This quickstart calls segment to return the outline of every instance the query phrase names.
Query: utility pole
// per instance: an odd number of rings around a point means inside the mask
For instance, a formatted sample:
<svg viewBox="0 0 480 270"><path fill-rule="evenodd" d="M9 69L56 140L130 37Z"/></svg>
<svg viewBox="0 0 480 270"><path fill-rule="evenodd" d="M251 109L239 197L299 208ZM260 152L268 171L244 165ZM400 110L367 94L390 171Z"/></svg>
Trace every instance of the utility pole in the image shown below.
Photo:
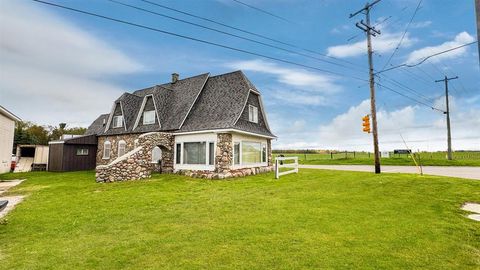
<svg viewBox="0 0 480 270"><path fill-rule="evenodd" d="M452 77L453 78L449 78L445 75L444 79L434 81L437 82L444 82L445 84L446 107L446 112L443 113L446 114L447 122L447 142L448 146L447 151L447 158L448 160L452 160L451 138L451 132L450 119L449 102L448 85L448 81L451 80L458 79L458 76Z"/></svg>
<svg viewBox="0 0 480 270"><path fill-rule="evenodd" d="M477 40L479 40L480 38L480 0L475 0L476 17L477 29ZM477 42L478 47L479 59L479 65L480 63L480 42Z"/></svg>
<svg viewBox="0 0 480 270"><path fill-rule="evenodd" d="M380 32L370 25L370 8L382 0L376 0L370 4L366 3L365 7L354 13L350 14L350 18L354 17L360 13L364 13L366 16L366 23L362 20L356 23L356 26L365 32L367 37L368 58L369 68L369 76L370 90L371 106L372 128L373 141L374 147L374 151L375 173L381 173L380 160L380 156L378 142L378 134L376 113L375 96L375 91L374 72L372 54L373 54L371 42L371 36L375 36L381 34Z"/></svg>

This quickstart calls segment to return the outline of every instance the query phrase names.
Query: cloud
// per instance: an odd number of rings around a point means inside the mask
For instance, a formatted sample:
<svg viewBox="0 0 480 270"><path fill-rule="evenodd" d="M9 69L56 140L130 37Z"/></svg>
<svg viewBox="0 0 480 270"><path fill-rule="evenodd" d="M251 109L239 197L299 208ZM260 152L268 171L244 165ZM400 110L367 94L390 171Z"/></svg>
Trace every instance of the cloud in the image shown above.
<svg viewBox="0 0 480 270"><path fill-rule="evenodd" d="M433 54L437 53L475 41L475 38L466 32L464 31L455 36L454 40L445 42L439 45L435 46L430 46L415 50L409 54L406 63L410 64L414 64L420 61L426 57ZM431 58L430 57L429 61L436 62L446 59L458 57L464 55L467 51L467 47L463 47Z"/></svg>
<svg viewBox="0 0 480 270"><path fill-rule="evenodd" d="M366 39L355 43L334 46L327 48L327 55L340 58L354 57L359 55L366 54L367 48ZM393 51L402 37L403 33L397 33L391 34L387 33L383 33L375 38L373 47L374 51L381 53L385 53ZM402 48L409 47L416 41L410 37L408 33L407 33L404 38L401 45Z"/></svg>
<svg viewBox="0 0 480 270"><path fill-rule="evenodd" d="M432 21L421 21L419 22L412 22L409 27L412 29L419 28L424 28L429 27L432 23Z"/></svg>
<svg viewBox="0 0 480 270"><path fill-rule="evenodd" d="M246 71L252 71L276 76L278 82L290 86L297 88L300 88L304 91L322 93L332 93L340 91L341 87L335 83L335 78L331 76L319 74L300 69L285 68L273 63L256 59L257 60L239 61L227 64L228 67L235 69L240 69Z"/></svg>
<svg viewBox="0 0 480 270"><path fill-rule="evenodd" d="M446 147L446 126L445 115L438 113L431 113L431 110L416 106L408 106L395 110L378 109L377 114L379 132L380 150L391 150L405 147L402 137L404 138L409 148L431 151L444 151ZM362 117L370 113L370 100L365 100L356 105L351 107L345 112L339 114L330 121L321 125L316 129L308 129L306 124L303 130L291 131L284 129L277 134L280 138L272 144L275 149L329 149L357 151L372 151L372 135L362 132ZM452 112L452 142L454 150L478 150L480 146L480 115L480 109L461 110L466 106L457 106L458 110Z"/></svg>
<svg viewBox="0 0 480 270"><path fill-rule="evenodd" d="M115 76L129 74L142 71L144 67L122 52L103 41L99 38L78 27L59 16L40 8L34 3L18 1L5 1L0 10L0 64L1 68L0 77L1 98L2 103L25 120L35 121L40 124L56 124L60 122L66 122L72 125L81 125L86 126L95 119L99 113L108 112L112 101L119 94L120 88L107 81Z"/></svg>

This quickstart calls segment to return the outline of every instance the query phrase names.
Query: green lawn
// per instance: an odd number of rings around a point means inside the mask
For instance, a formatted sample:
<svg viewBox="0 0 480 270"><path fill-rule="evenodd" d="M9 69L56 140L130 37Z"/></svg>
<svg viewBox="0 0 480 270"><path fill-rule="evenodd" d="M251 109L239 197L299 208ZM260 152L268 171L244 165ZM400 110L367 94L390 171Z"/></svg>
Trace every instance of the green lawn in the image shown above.
<svg viewBox="0 0 480 270"><path fill-rule="evenodd" d="M291 174L274 181L273 174L260 175L225 181L213 181L193 179L177 175L155 175L151 180L104 184L94 183L94 172L54 173L41 172L21 175L0 175L1 178L27 177L27 181L11 190L9 194L24 194L29 196L0 225L0 269L277 269L480 269L480 223L465 218L466 213L458 208L466 201L480 201L480 181L428 176L393 174L376 175L369 173L313 170L301 170L300 174Z"/></svg>
<svg viewBox="0 0 480 270"><path fill-rule="evenodd" d="M285 156L298 156L300 164L321 165L374 165L373 154L369 158L367 153L356 153L355 158L352 153L348 153L346 157L344 153L337 153L331 158L330 154L282 154ZM419 161L422 166L480 166L480 157L476 158L476 157L469 158L466 156L460 159L448 160L441 158L438 154L430 156L430 154L420 154L420 160L417 156L417 162ZM407 155L402 155L399 157L381 158L381 164L386 165L415 166L415 162ZM278 153L273 156L279 155Z"/></svg>

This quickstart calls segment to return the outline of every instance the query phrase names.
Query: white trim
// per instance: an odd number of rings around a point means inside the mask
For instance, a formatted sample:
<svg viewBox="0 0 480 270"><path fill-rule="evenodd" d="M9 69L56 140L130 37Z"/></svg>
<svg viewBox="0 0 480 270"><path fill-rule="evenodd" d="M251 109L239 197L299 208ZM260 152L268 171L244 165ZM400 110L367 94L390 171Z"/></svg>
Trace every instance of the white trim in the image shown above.
<svg viewBox="0 0 480 270"><path fill-rule="evenodd" d="M242 134L250 135L264 138L273 139L278 138L275 136L271 136L258 134L256 133L248 132L236 129L230 129L232 128L228 129L216 129L197 131L183 132L173 133L173 135L184 135L193 134L212 133L221 133L234 132Z"/></svg>
<svg viewBox="0 0 480 270"><path fill-rule="evenodd" d="M242 115L243 111L244 111L246 106L248 102L248 97L249 99L250 92L255 92L251 89L249 89L249 91L247 95L246 94L246 98L243 106L241 111L238 116L233 125L237 125L236 124Z"/></svg>
<svg viewBox="0 0 480 270"><path fill-rule="evenodd" d="M124 126L125 131L127 131L125 116L123 109L123 106L121 101L119 101L122 114L122 118Z"/></svg>
<svg viewBox="0 0 480 270"><path fill-rule="evenodd" d="M160 129L161 127L161 125L159 117L157 112L158 112L154 96L152 95L154 94L148 94L150 95L146 95L143 100L142 103L141 107L138 113L137 112L137 117L133 128L132 131L136 129L138 126L140 119L140 118L143 113L146 102L148 97L152 97L152 100L154 104L155 112L155 116L158 121L159 127ZM155 87L157 87L156 85Z"/></svg>
<svg viewBox="0 0 480 270"><path fill-rule="evenodd" d="M248 114L249 120L247 121L258 124L258 107L255 106L251 104L248 104ZM252 108L252 115L250 115L250 111ZM256 111L256 116L255 114Z"/></svg>
<svg viewBox="0 0 480 270"><path fill-rule="evenodd" d="M188 116L189 115L191 110L196 102L198 98L204 89L205 86L210 76L210 73L206 73L207 75L207 77L204 82L200 90L194 100L190 107L181 124L179 128L177 129L181 129L181 128L186 120Z"/></svg>
<svg viewBox="0 0 480 270"><path fill-rule="evenodd" d="M115 101L113 105L110 113L109 116L104 132L108 131L110 125L112 120L115 108L116 108L117 102Z"/></svg>
<svg viewBox="0 0 480 270"><path fill-rule="evenodd" d="M103 145L103 149L102 158L104 160L109 160L111 158L112 144L109 140L105 140L107 141L104 141ZM105 146L107 143L110 147L109 148L109 153L108 157L106 157L105 152Z"/></svg>
<svg viewBox="0 0 480 270"><path fill-rule="evenodd" d="M21 119L5 108L0 105L0 113L4 115L8 118L9 118L14 121L21 121Z"/></svg>
<svg viewBox="0 0 480 270"><path fill-rule="evenodd" d="M49 145L54 144L64 144L64 141L52 141L48 142Z"/></svg>

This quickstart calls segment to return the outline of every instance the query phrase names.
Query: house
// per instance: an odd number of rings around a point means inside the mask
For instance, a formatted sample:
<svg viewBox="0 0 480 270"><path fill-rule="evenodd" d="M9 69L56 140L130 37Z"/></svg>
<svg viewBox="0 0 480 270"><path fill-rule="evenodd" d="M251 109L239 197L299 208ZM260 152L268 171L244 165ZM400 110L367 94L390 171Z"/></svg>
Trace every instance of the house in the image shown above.
<svg viewBox="0 0 480 270"><path fill-rule="evenodd" d="M0 173L9 172L11 168L12 154L14 138L15 126L15 121L21 121L21 119L0 105Z"/></svg>
<svg viewBox="0 0 480 270"><path fill-rule="evenodd" d="M224 178L266 172L272 170L271 140L275 138L270 129L260 93L241 71L214 76L207 73L179 80L179 74L172 74L171 82L123 94L113 103L110 113L101 115L88 128L86 135L96 135L98 139L96 177L98 182L105 182L146 178L154 171L184 173L191 176L209 178Z"/></svg>
<svg viewBox="0 0 480 270"><path fill-rule="evenodd" d="M71 171L92 170L96 168L97 144L97 139L96 135L87 135L83 136L73 135L62 135L62 140L50 141L49 144L48 170L55 172Z"/></svg>

